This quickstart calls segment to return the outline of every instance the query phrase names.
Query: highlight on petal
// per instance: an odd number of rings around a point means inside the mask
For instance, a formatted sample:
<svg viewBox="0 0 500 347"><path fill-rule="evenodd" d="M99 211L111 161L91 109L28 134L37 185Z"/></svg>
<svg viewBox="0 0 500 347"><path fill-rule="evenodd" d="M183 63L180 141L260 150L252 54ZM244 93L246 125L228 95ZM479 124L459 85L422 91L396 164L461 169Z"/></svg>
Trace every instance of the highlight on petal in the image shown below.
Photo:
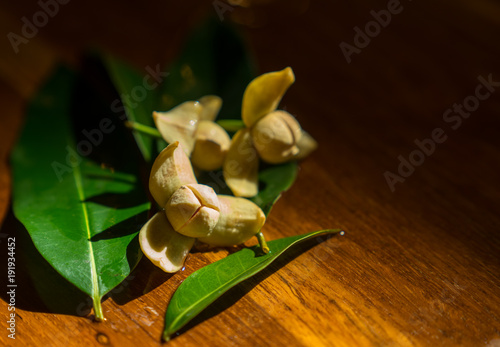
<svg viewBox="0 0 500 347"><path fill-rule="evenodd" d="M183 185L197 183L191 164L180 143L176 141L165 148L158 156L153 164L150 175L149 184L149 188L152 195L156 202L163 208L166 204L174 192Z"/></svg>
<svg viewBox="0 0 500 347"><path fill-rule="evenodd" d="M222 105L222 100L219 96L213 95L204 96L198 100L201 105L203 109L199 120L215 121L220 110Z"/></svg>
<svg viewBox="0 0 500 347"><path fill-rule="evenodd" d="M166 142L170 144L176 141L180 142L186 154L189 156L194 146L194 135L196 131L198 122L200 119L203 109L202 105L196 101L187 101L166 112L153 112L153 116L156 127Z"/></svg>
<svg viewBox="0 0 500 347"><path fill-rule="evenodd" d="M248 197L254 197L258 192L258 170L259 160L256 149L254 148L249 128L245 128L240 130L234 135L223 165L223 174L227 184L235 196Z"/></svg>
<svg viewBox="0 0 500 347"><path fill-rule="evenodd" d="M258 233L264 224L266 219L265 215L261 209L253 202L244 198L223 195L219 195L220 209L220 214L219 221L213 230L211 234L206 237L199 238L200 241L214 246L228 246L237 245L245 242Z"/></svg>
<svg viewBox="0 0 500 347"><path fill-rule="evenodd" d="M302 129L302 134L299 141L297 142L297 146L299 150L297 154L294 159L299 160L303 159L306 157L318 147L318 144L316 140L309 134L303 130Z"/></svg>
<svg viewBox="0 0 500 347"><path fill-rule="evenodd" d="M164 212L162 211L155 214L142 228L139 234L139 240L141 248L145 256L154 264L166 272L172 273L178 271L183 267L185 260L196 239L177 233L170 224Z"/></svg>
<svg viewBox="0 0 500 347"><path fill-rule="evenodd" d="M223 164L226 155L231 143L231 139L225 130L219 125L211 121L202 120L199 123L195 136L196 138L194 148L191 155L191 162L195 167L205 171L210 171L219 169Z"/></svg>
<svg viewBox="0 0 500 347"><path fill-rule="evenodd" d="M267 73L257 77L249 83L244 93L242 107L242 119L247 127L251 127L261 118L276 109L283 96L286 91L295 80L295 77L291 68L288 67L280 71Z"/></svg>
<svg viewBox="0 0 500 347"><path fill-rule="evenodd" d="M279 110L268 114L255 124L251 131L252 139L255 147L261 159L272 164L279 164L294 159L299 152L299 148L296 144L301 140L302 132L300 125L294 117L286 111Z"/></svg>

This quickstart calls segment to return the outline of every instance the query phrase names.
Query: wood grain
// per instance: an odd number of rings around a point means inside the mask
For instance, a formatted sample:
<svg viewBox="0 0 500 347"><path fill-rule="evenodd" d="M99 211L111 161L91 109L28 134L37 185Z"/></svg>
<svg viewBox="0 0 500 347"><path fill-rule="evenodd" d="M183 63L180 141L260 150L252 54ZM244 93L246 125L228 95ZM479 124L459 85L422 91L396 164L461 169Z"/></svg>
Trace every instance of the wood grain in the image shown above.
<svg viewBox="0 0 500 347"><path fill-rule="evenodd" d="M500 166L499 118L500 86L454 130L442 118L447 109L473 95L480 75L500 82L498 34L500 30L500 5L492 1L401 1L402 10L348 64L338 45L343 41L353 45L354 27L363 28L373 18L369 11L387 9L387 1L311 2L305 1L281 2L225 12L224 21L238 21L261 72L292 66L297 80L281 102L320 143L319 150L301 164L298 180L276 205L263 231L272 239L329 227L345 229L345 237L319 238L308 244L308 252L291 254L262 273L233 289L170 343L174 346L224 345L231 346L465 346L500 346L500 186L497 179ZM172 61L190 29L208 14L216 15L212 2L202 3L153 1L139 8L136 2L109 1L105 4L94 1L61 4L58 14L15 54L6 36L9 32L20 33L23 15L29 17L41 9L35 4L0 4L0 26L5 37L0 44L0 97L2 108L0 131L0 207L2 263L6 264L6 234L17 236L18 288L16 299L16 341L7 338L5 319L0 337L1 345L14 346L106 345L110 346L159 345L166 306L176 287L194 270L226 255L228 251L191 253L185 271L172 275L163 273L144 259L130 277L102 303L107 322L94 323L84 298L75 294L72 305L54 311L42 301L28 271L32 244L21 235L10 212L10 178L7 157L20 128L26 104L57 59L75 65L88 46L102 46L138 67ZM392 193L383 175L387 170L397 174L400 154L406 159L417 148L414 141L430 137L434 128L442 128L447 137ZM3 293L0 309L8 317L7 296ZM44 267L43 259L33 259Z"/></svg>

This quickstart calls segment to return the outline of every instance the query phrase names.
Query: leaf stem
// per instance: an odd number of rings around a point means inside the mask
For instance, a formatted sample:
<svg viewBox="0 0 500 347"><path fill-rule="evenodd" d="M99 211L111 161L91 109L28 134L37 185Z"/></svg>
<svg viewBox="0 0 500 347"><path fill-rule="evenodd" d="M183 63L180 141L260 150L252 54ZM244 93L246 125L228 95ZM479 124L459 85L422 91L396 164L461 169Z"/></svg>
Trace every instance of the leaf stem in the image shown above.
<svg viewBox="0 0 500 347"><path fill-rule="evenodd" d="M96 321L104 321L105 319L103 313L101 302L101 301L99 297L93 297L93 304L95 317Z"/></svg>
<svg viewBox="0 0 500 347"><path fill-rule="evenodd" d="M159 131L155 128L142 124L132 121L125 121L125 126L129 128L137 131L150 136L153 137L157 138L162 139L162 137Z"/></svg>
<svg viewBox="0 0 500 347"><path fill-rule="evenodd" d="M229 132L236 132L241 129L245 127L245 125L242 120L234 119L225 119L221 120L218 120L216 123Z"/></svg>
<svg viewBox="0 0 500 347"><path fill-rule="evenodd" d="M258 238L259 245L263 254L268 254L270 250L268 246L264 236L262 232L260 232L256 234L257 240Z"/></svg>
<svg viewBox="0 0 500 347"><path fill-rule="evenodd" d="M165 342L169 342L170 340L171 335L165 331L163 335L162 336L163 341Z"/></svg>

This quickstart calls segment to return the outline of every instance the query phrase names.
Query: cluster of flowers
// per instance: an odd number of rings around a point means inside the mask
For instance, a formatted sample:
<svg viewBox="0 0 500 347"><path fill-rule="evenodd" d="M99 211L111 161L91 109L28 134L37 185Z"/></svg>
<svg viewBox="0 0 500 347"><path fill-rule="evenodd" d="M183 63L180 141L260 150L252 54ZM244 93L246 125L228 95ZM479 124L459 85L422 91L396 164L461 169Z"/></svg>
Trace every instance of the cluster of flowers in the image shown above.
<svg viewBox="0 0 500 347"><path fill-rule="evenodd" d="M144 254L156 265L167 272L176 272L183 266L185 259L196 239L204 243L215 246L229 246L243 243L260 232L266 218L263 212L256 204L245 198L255 196L258 192L258 174L259 158L272 165L303 158L317 147L316 141L302 129L296 119L287 112L276 109L285 92L294 81L292 69L288 67L283 70L264 74L251 81L244 92L242 108L242 119L245 126L236 132L232 139L215 120L222 105L222 99L213 95L205 96L197 101L188 101L166 112L154 112L153 117L157 128L169 146L164 149L155 160L150 174L149 189L154 199L163 210L154 215L141 229L139 240ZM212 188L198 183L192 166L199 170L216 170L222 167L225 180L234 196L216 194Z"/></svg>

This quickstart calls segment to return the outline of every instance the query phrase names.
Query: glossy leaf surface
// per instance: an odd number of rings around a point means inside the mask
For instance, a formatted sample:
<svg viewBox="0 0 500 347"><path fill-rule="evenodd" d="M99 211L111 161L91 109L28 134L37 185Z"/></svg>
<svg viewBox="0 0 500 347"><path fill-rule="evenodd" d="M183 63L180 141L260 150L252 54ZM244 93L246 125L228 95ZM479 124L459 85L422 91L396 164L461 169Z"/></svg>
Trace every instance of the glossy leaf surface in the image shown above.
<svg viewBox="0 0 500 347"><path fill-rule="evenodd" d="M115 57L108 55L104 55L103 61L114 84L120 95L121 103L115 101L112 105L113 110L119 112L124 112L129 120L141 124L149 126L154 126L152 115L154 108L158 101L158 92L160 83L154 79L163 79L163 77L155 75L151 76L155 70L148 66L142 74L138 71ZM133 132L138 146L146 162L150 162L155 154L154 147L155 139L141 132Z"/></svg>
<svg viewBox="0 0 500 347"><path fill-rule="evenodd" d="M256 196L250 199L260 207L267 216L270 212L272 207L280 197L282 193L290 188L296 179L298 169L298 165L295 161L279 165L271 166L263 169L259 173L259 184L260 182L259 192Z"/></svg>
<svg viewBox="0 0 500 347"><path fill-rule="evenodd" d="M62 67L57 69L30 104L27 113L25 127L12 155L13 181L13 207L15 215L26 227L37 249L58 273L92 298L96 317L102 320L101 298L123 280L136 265L141 255L136 236L140 228L146 220L150 204L138 180L136 148L128 145L127 134L117 121L107 117L97 120L97 125L83 128L79 126L91 119L91 113L109 112L92 89L72 71ZM72 124L71 118L77 120Z"/></svg>
<svg viewBox="0 0 500 347"><path fill-rule="evenodd" d="M203 310L231 288L261 271L268 266L288 249L304 241L325 233L337 233L341 230L324 230L280 239L268 242L270 253L261 255L259 246L243 249L196 271L183 281L173 296L167 308L165 328L163 338L168 341L171 336L185 325Z"/></svg>

